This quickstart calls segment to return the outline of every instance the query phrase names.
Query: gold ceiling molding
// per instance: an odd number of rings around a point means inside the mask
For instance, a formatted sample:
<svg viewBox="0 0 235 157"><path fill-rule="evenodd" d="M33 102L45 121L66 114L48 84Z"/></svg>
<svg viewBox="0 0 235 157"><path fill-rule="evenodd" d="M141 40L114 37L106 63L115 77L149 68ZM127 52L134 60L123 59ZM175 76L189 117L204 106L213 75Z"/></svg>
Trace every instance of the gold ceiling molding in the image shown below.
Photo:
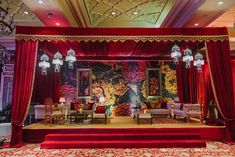
<svg viewBox="0 0 235 157"><path fill-rule="evenodd" d="M112 27L119 27L117 26L126 27L140 27L140 24L146 27L159 27L173 6L176 0L82 0L84 5L83 6L85 9L89 20L92 26L99 27L107 26Z"/></svg>
<svg viewBox="0 0 235 157"><path fill-rule="evenodd" d="M44 40L51 41L53 40L56 41L62 40L63 41L69 40L74 41L74 40L81 41L94 41L92 42L98 41L102 42L103 41L108 41L106 42L113 41L122 41L122 42L127 40L142 41L194 41L218 41L229 40L228 35L219 35L199 36L195 36L175 35L171 35L151 36L68 36L48 35L34 35L20 34L16 34L16 40L23 40L42 41L46 41Z"/></svg>

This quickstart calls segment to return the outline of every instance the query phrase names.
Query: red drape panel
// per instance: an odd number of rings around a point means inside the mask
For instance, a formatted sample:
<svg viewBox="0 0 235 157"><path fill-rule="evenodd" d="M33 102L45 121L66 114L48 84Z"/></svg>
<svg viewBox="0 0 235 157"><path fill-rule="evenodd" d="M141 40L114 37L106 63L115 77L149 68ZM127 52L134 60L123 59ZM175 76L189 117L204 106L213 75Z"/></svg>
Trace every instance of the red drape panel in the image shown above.
<svg viewBox="0 0 235 157"><path fill-rule="evenodd" d="M233 89L235 89L235 60L232 60L232 67L233 81ZM234 93L234 101L235 99L235 91Z"/></svg>
<svg viewBox="0 0 235 157"><path fill-rule="evenodd" d="M198 101L199 83L199 78L200 76L196 68L196 67L193 66L193 63L191 63L191 68L185 68L185 63L184 63L181 61L176 67L176 71L177 87L177 91L180 102L185 103L198 103L201 101ZM193 50L194 50L200 47L201 43L197 41L198 42L187 41L189 42L181 42L180 45L181 48L187 48L187 47Z"/></svg>
<svg viewBox="0 0 235 157"><path fill-rule="evenodd" d="M16 48L14 72L13 94L12 107L11 111L12 125L12 129L11 146L13 147L17 147L22 145L23 143L22 132L22 126L26 116L30 102L32 91L34 78L37 49L37 42L29 41L25 41L21 40L16 42Z"/></svg>
<svg viewBox="0 0 235 157"><path fill-rule="evenodd" d="M177 92L180 103L181 102L185 101L183 99L183 82L182 84L183 80L183 79L181 75L182 75L182 64L180 61L176 66L176 73L177 87Z"/></svg>
<svg viewBox="0 0 235 157"><path fill-rule="evenodd" d="M202 105L203 109L203 117L206 118L208 110L208 107L210 100L214 100L214 99L211 83L210 79L210 75L209 68L207 63L204 64L206 65L204 65L201 73L198 73L199 77L198 84L199 82L198 87L199 85L198 92L198 102L201 102L202 100L203 107Z"/></svg>
<svg viewBox="0 0 235 157"><path fill-rule="evenodd" d="M34 102L38 102L42 104L43 104L44 100L48 97L52 98L53 102L59 102L60 94L60 88L61 76L60 72L54 72L54 65L51 65L51 67L47 69L47 75L42 75L41 72L41 68L37 66L36 67L35 79L34 84L33 93L31 101Z"/></svg>
<svg viewBox="0 0 235 157"><path fill-rule="evenodd" d="M98 41L94 42L90 41L84 42L86 41L65 41L59 40L61 41L44 41L39 43L39 50L45 51L51 58L53 58L53 54L57 52L58 50L64 56L66 56L68 50L71 48L76 52L76 55L78 59L82 56L92 57L96 57L99 59L103 59L107 57L118 57L122 56L127 57L156 57L161 56L167 54L171 51L171 48L175 43L171 41L151 41L153 42L148 41L142 42L144 41L139 41L127 40L123 42L119 41L113 42L115 41L109 41L111 42L104 41L102 42ZM198 45L202 43L198 42L194 42L190 41L188 42L182 41L177 43L179 45L183 48L184 48L188 47L195 50L197 46Z"/></svg>
<svg viewBox="0 0 235 157"><path fill-rule="evenodd" d="M39 49L43 51L46 51L48 55L52 58L54 53L58 51L64 56L66 56L68 50L71 48L76 52L76 56L79 58L81 56L85 56L100 57L100 59L102 59L106 57L118 57L122 56L127 57L155 57L160 56L160 55L165 53L169 53L171 48L174 44L170 41L164 42L166 41L151 41L153 42L147 41L146 42L140 41L137 42L132 40L127 40L123 42L119 41L114 42L114 41L107 42L105 41L101 42L97 41L96 42L88 41L87 42L83 41L63 41L59 40L61 41L49 41L51 42L45 41L40 43L39 45Z"/></svg>
<svg viewBox="0 0 235 157"><path fill-rule="evenodd" d="M223 40L225 41L213 41L207 42L206 41L209 66L211 74L212 86L218 106L220 111L222 115L225 120L226 128L226 141L235 140L235 106L234 101L233 88L232 84L233 84L230 53L229 44L228 40Z"/></svg>
<svg viewBox="0 0 235 157"><path fill-rule="evenodd" d="M197 70L195 66L191 65L193 66L189 69L189 89L190 87L189 97L190 103L200 103L200 100L198 101L199 84L199 80L200 74Z"/></svg>
<svg viewBox="0 0 235 157"><path fill-rule="evenodd" d="M185 63L179 62L176 67L177 88L177 91L180 102L185 103L199 103L198 99L199 85L199 77L200 75L197 70L196 67L192 66L190 67L192 68L185 68Z"/></svg>

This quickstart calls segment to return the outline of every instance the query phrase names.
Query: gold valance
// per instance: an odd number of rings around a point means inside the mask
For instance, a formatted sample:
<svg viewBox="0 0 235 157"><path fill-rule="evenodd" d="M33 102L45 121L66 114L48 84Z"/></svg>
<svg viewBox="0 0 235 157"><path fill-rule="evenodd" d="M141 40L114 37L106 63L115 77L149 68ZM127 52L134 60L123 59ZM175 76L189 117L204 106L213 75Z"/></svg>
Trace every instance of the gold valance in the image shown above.
<svg viewBox="0 0 235 157"><path fill-rule="evenodd" d="M102 36L90 36L92 35L86 36L74 36L54 35L34 35L20 34L16 34L16 40L23 40L42 41L46 40L47 41L53 41L51 40L57 41L61 40L64 41L68 40L75 41L73 40L82 41L98 41L102 42L103 41L108 41L106 42L112 41L117 42L115 41L120 41L122 42L127 40L142 41L194 41L192 42L199 41L201 42L206 41L218 41L229 40L228 35L219 35L195 36L175 35L171 35L151 36Z"/></svg>

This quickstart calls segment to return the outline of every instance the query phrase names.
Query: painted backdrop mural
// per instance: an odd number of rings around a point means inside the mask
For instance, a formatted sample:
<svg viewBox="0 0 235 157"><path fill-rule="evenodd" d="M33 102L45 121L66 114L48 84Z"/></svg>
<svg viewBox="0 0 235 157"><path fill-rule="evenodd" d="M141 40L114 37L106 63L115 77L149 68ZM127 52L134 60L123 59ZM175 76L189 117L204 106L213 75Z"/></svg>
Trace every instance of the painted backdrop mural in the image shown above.
<svg viewBox="0 0 235 157"><path fill-rule="evenodd" d="M91 97L89 98L98 103L100 102L100 98L102 97L106 100L101 104L106 106L109 112L109 115L113 114L117 116L127 116L131 115L131 111L134 107L139 106L141 101L147 99L146 88L146 68L158 68L161 72L161 80L156 81L161 82L162 90L162 97L169 98L173 98L176 94L175 66L171 63L147 62L143 61L139 62L83 62L78 62L73 69L64 68L63 73L61 89L61 93L66 97L66 101L69 102L75 101L77 98L77 88L76 90L77 80L76 73L77 69L87 68L91 70L92 83L91 84Z"/></svg>

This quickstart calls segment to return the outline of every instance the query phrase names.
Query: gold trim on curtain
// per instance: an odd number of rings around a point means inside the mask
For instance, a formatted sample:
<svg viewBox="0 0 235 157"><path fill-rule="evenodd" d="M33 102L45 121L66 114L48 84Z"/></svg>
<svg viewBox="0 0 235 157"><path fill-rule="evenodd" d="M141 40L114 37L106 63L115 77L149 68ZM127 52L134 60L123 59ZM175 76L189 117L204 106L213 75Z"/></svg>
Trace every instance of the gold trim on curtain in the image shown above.
<svg viewBox="0 0 235 157"><path fill-rule="evenodd" d="M194 41L192 42L199 41L218 41L229 40L228 35L221 35L201 36L190 36L176 35L172 35L152 36L96 36L98 35L90 36L74 36L54 35L36 35L20 34L16 34L16 40L23 40L42 41L46 40L49 41L53 41L51 40L58 41L60 40L64 41L69 40L75 41L73 40L84 41L101 41L99 42L106 41L122 41L122 42L127 40L142 41Z"/></svg>

